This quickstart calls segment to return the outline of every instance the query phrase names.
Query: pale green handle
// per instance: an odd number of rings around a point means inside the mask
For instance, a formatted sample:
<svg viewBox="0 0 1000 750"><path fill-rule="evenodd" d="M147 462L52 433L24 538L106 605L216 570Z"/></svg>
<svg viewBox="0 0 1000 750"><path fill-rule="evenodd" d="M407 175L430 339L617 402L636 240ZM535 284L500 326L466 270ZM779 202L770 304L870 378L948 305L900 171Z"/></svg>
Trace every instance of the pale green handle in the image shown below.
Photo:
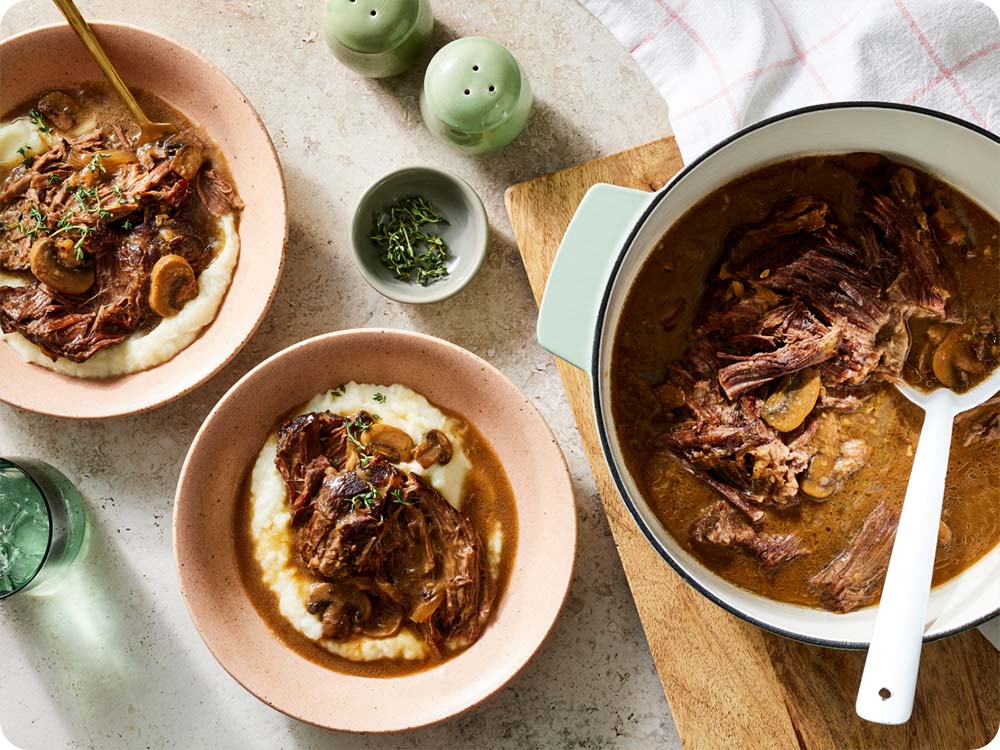
<svg viewBox="0 0 1000 750"><path fill-rule="evenodd" d="M652 197L651 193L599 183L590 189L581 202L563 238L551 270L540 307L537 329L537 337L542 346L556 356L583 370L590 371L598 316L604 293L615 262L630 232Z"/></svg>

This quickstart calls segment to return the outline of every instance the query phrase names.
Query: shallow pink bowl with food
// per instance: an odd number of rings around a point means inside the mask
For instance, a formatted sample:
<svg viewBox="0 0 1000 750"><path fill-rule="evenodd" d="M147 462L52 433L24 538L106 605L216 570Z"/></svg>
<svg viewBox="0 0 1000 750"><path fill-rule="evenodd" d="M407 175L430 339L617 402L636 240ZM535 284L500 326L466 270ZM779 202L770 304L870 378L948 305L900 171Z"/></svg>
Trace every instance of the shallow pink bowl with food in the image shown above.
<svg viewBox="0 0 1000 750"><path fill-rule="evenodd" d="M190 345L172 359L147 371L106 379L88 379L66 376L26 362L8 345L0 341L0 400L39 413L78 419L106 418L149 410L191 391L225 366L253 335L271 302L281 274L287 230L286 200L281 169L269 135L248 99L221 71L192 51L158 34L121 24L94 23L94 30L127 84L159 96L204 130L225 155L238 192L246 204L240 223L241 254L229 290L217 316ZM103 81L102 75L68 25L60 24L23 32L0 42L1 110L6 110L40 93L77 83Z"/></svg>
<svg viewBox="0 0 1000 750"><path fill-rule="evenodd" d="M562 453L545 421L527 398L493 366L453 344L418 333L365 328L328 334L299 343L269 358L241 379L217 404L198 433L185 460L177 490L174 521L174 544L182 593L198 631L220 664L245 688L267 704L291 716L319 726L353 732L402 731L446 719L482 701L506 684L532 657L552 627L566 595L575 559L576 527L573 489ZM510 579L482 636L464 652L424 671L396 677L349 676L316 664L286 645L257 611L240 578L235 520L238 504L246 502L244 480L267 437L282 417L314 396L350 380L387 386L398 383L419 392L434 404L462 415L490 442L511 483L515 498L518 538Z"/></svg>

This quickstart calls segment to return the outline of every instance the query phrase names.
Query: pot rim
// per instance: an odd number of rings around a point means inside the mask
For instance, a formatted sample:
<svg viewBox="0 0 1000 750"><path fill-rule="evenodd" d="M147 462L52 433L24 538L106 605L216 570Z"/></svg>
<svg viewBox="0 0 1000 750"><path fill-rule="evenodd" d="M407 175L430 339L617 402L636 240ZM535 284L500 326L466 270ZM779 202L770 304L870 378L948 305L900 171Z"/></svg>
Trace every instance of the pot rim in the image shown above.
<svg viewBox="0 0 1000 750"><path fill-rule="evenodd" d="M601 348L607 310L612 290L617 285L620 268L631 249L638 233L663 200L682 179L713 155L735 141L775 123L819 111L846 109L875 109L898 110L935 118L970 130L1000 144L1000 136L982 127L950 114L914 105L875 101L857 100L806 106L778 114L744 127L705 151L671 178L669 182L655 193L631 229L615 260L599 306L593 342L590 377L598 433L604 457L617 489L630 514L647 540L662 558L690 585L709 600L735 616L766 631L808 644L840 649L866 649L871 644L867 641L849 641L821 638L790 630L759 620L726 601L709 587L696 580L670 552L642 517L623 480L622 473L613 456L608 432L603 415L600 372ZM1000 615L1000 606L992 612L946 631L925 636L923 642L928 643L947 638L975 627Z"/></svg>

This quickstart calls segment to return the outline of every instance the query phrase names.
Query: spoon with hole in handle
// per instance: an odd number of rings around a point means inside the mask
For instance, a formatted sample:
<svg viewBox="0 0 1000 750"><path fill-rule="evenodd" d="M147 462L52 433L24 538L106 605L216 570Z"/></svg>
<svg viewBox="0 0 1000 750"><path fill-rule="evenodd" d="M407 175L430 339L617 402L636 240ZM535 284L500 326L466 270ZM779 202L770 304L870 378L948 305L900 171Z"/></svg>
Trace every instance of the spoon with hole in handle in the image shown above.
<svg viewBox="0 0 1000 750"><path fill-rule="evenodd" d="M68 22L71 27L83 43L119 97L132 113L140 128L138 145L153 142L177 130L171 123L152 122L145 114L97 39L92 29L72 0L53 0Z"/></svg>
<svg viewBox="0 0 1000 750"><path fill-rule="evenodd" d="M983 403L1000 391L1000 371L999 367L982 383L960 395L944 387L925 393L900 382L897 387L906 398L924 409L925 414L896 534L856 703L856 713L865 720L885 724L904 724L911 715L924 632L939 529L954 419L959 414Z"/></svg>

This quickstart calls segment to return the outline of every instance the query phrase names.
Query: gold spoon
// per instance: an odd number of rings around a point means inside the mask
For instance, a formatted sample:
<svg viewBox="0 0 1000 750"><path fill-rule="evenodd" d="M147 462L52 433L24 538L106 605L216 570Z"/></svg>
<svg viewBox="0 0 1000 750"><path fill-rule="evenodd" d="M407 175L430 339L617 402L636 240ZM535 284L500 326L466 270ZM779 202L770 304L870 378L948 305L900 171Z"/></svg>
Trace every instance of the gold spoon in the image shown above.
<svg viewBox="0 0 1000 750"><path fill-rule="evenodd" d="M92 29L72 0L53 0L118 95L132 113L140 128L138 146L155 141L176 131L176 126L165 122L153 122L147 117L119 74L105 51L98 41Z"/></svg>

